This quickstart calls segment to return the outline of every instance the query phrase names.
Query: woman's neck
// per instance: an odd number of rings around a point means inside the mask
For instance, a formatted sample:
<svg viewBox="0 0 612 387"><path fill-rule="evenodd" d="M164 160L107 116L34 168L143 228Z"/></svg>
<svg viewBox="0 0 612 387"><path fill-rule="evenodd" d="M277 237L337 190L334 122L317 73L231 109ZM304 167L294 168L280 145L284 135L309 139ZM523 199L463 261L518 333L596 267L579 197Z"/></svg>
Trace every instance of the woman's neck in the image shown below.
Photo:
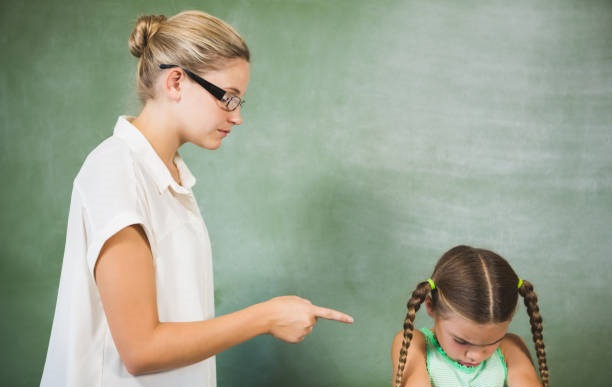
<svg viewBox="0 0 612 387"><path fill-rule="evenodd" d="M180 184L178 170L174 162L176 155L181 144L179 138L176 127L168 119L169 115L164 113L163 107L157 106L153 101L148 101L141 112L132 122L132 123L143 135L149 142L157 154L168 169L175 180Z"/></svg>

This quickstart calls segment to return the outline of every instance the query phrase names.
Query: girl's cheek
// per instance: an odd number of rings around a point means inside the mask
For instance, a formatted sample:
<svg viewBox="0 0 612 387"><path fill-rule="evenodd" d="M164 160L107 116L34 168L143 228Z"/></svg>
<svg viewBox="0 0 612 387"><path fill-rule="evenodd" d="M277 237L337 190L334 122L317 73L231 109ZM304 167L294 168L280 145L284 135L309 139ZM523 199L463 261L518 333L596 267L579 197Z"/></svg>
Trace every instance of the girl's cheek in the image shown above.
<svg viewBox="0 0 612 387"><path fill-rule="evenodd" d="M453 358L463 354L466 350L465 346L454 342L451 342L449 346L447 353L449 356L453 357Z"/></svg>

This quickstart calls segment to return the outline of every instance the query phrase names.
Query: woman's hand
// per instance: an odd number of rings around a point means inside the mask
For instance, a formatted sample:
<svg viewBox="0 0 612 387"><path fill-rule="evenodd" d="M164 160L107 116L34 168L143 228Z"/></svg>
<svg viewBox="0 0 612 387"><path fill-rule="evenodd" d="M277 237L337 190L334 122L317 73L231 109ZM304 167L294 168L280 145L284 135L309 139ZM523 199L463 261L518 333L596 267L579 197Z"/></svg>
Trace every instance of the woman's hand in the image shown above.
<svg viewBox="0 0 612 387"><path fill-rule="evenodd" d="M302 341L305 336L309 334L317 323L318 318L322 318L347 323L353 323L353 318L347 314L331 309L314 305L308 300L295 296L284 296L274 298L260 305L266 309L265 314L269 319L267 332L278 339L291 343L296 343Z"/></svg>

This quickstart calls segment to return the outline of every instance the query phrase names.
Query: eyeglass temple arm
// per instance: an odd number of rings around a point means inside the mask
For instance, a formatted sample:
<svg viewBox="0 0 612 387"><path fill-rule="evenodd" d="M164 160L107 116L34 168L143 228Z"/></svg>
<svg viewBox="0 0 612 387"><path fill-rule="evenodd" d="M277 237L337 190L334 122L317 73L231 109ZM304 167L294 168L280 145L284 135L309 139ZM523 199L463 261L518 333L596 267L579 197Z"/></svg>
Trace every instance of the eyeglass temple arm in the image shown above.
<svg viewBox="0 0 612 387"><path fill-rule="evenodd" d="M164 64L160 64L158 68L162 69L177 68L181 68L187 75L216 97L218 100L223 101L226 95L226 91L207 81L189 70L178 65Z"/></svg>

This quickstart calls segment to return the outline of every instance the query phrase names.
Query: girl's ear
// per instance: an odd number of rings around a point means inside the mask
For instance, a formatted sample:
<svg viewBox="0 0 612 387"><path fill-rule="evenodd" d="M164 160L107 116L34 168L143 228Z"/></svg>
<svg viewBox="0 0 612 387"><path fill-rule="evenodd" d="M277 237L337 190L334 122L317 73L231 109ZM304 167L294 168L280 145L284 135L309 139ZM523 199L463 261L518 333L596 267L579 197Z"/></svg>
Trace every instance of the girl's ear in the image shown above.
<svg viewBox="0 0 612 387"><path fill-rule="evenodd" d="M433 302L430 295L428 295L427 297L426 295L425 301L424 301L427 313L432 319L435 319L435 311L433 306Z"/></svg>

